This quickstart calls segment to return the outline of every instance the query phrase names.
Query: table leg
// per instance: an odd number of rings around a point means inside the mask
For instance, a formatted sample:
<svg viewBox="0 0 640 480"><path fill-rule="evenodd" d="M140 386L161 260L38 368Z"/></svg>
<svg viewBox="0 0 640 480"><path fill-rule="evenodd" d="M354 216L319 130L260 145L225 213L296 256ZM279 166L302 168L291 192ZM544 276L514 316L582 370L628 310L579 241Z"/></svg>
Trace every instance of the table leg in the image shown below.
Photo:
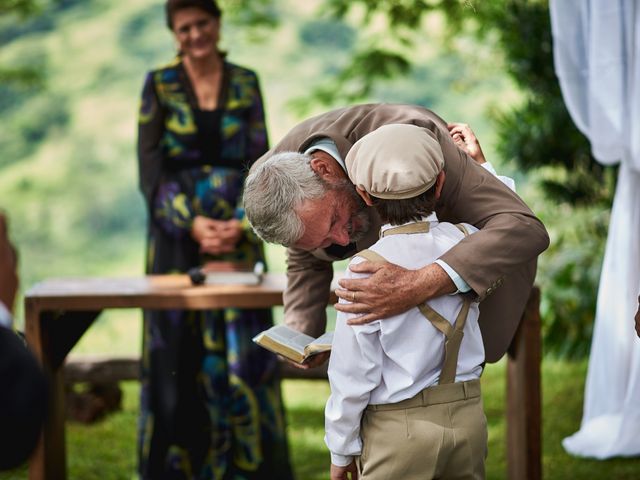
<svg viewBox="0 0 640 480"><path fill-rule="evenodd" d="M47 339L42 326L47 316L44 312L40 312L36 303L25 301L25 315L26 335L30 347L40 362L48 382L49 392L45 421L39 442L31 458L29 469L29 480L66 479L64 420L64 392L63 369L52 366L51 357L47 351Z"/></svg>
<svg viewBox="0 0 640 480"><path fill-rule="evenodd" d="M530 296L521 321L509 351L507 370L507 462L508 478L512 480L538 480L542 479L541 464L541 377L540 373L541 355L541 325L539 312L540 292L535 286Z"/></svg>
<svg viewBox="0 0 640 480"><path fill-rule="evenodd" d="M45 421L38 445L31 459L29 470L29 480L65 480L67 475L66 467L65 414L64 358L100 312L71 312L54 315L53 313L40 311L36 302L26 301L25 303L25 314L26 334L29 345L40 362L48 382L49 392ZM55 328L55 324L64 326L64 328Z"/></svg>

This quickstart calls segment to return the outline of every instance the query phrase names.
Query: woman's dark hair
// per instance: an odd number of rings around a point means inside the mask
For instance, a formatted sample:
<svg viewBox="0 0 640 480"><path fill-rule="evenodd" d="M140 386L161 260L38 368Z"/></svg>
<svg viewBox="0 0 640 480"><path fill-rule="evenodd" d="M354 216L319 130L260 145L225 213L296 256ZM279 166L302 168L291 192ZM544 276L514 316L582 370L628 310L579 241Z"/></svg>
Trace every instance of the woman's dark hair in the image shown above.
<svg viewBox="0 0 640 480"><path fill-rule="evenodd" d="M165 5L166 22L169 29L173 30L173 16L177 11L188 8L198 8L210 14L215 18L219 18L222 13L215 0L168 0Z"/></svg>
<svg viewBox="0 0 640 480"><path fill-rule="evenodd" d="M430 215L435 209L436 203L435 193L436 185L416 197L405 199L386 199L374 198L374 203L373 205L376 209L383 222L395 225L400 225L412 221L418 221L423 217Z"/></svg>

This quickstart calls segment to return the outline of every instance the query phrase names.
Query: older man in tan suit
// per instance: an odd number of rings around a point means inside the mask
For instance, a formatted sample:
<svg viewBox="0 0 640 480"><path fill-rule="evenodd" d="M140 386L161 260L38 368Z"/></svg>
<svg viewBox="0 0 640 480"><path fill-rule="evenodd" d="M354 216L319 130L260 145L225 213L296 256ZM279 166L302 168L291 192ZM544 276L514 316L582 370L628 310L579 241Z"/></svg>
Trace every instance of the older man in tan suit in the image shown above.
<svg viewBox="0 0 640 480"><path fill-rule="evenodd" d="M537 256L548 247L549 239L544 226L518 196L473 160L453 142L445 121L431 111L420 106L392 104L369 104L337 109L309 119L296 126L273 148L254 164L245 184L245 210L254 228L265 240L286 245L288 285L284 297L286 323L301 331L317 337L327 327L325 310L332 276L332 262L346 258L375 243L381 223L373 208L364 207L349 181L343 160L353 145L365 135L386 124L413 124L423 128L439 142L445 161L445 182L436 210L439 219L453 223L466 222L478 227L480 231L462 241L433 263L419 270L406 270L388 263L383 265L364 262L357 271L373 273L368 279L343 281L335 293L353 303L335 307L343 311L362 314L362 322L397 314L434 297L458 291L473 290L481 300L480 319L487 361L495 362L504 355L515 332L535 277Z"/></svg>

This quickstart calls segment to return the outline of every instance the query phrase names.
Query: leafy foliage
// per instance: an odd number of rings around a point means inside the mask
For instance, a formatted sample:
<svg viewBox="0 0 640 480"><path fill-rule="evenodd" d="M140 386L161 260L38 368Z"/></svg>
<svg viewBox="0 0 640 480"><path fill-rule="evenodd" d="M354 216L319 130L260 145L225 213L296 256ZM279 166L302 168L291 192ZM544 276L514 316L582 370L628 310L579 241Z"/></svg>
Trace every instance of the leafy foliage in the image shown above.
<svg viewBox="0 0 640 480"><path fill-rule="evenodd" d="M38 9L38 2L35 0L0 0L0 15L15 14L23 18L27 16L35 13Z"/></svg>
<svg viewBox="0 0 640 480"><path fill-rule="evenodd" d="M271 0L227 0L222 3L224 8L225 16L230 15L237 24L254 27L265 28L272 28L278 25L280 17L279 12L275 5L275 2Z"/></svg>
<svg viewBox="0 0 640 480"><path fill-rule="evenodd" d="M544 320L542 328L545 351L559 357L578 358L588 356L596 303L596 292L601 270L601 262L604 252L604 243L609 221L609 212L597 207L570 208L566 205L555 208L553 213L562 221L550 231L554 239L549 249L545 254L546 264L539 274L538 283L544 286L544 294L541 304L541 313Z"/></svg>
<svg viewBox="0 0 640 480"><path fill-rule="evenodd" d="M408 72L410 68L409 62L402 56L389 50L379 49L374 49L355 53L350 64L336 75L331 82L317 87L308 95L292 101L290 105L300 114L305 114L313 103L329 104L334 102L337 95L346 103L354 103L368 96L376 85L382 80L389 79ZM360 72L369 72L369 75L360 75Z"/></svg>
<svg viewBox="0 0 640 480"><path fill-rule="evenodd" d="M351 50L355 40L356 34L353 28L343 22L330 21L322 19L323 20L314 20L306 23L300 28L299 35L303 44L321 49L332 48L344 51Z"/></svg>
<svg viewBox="0 0 640 480"><path fill-rule="evenodd" d="M154 56L159 50L164 49L165 45L155 41L154 36L149 34L150 31L157 31L164 18L164 9L162 3L157 3L146 8L137 13L126 21L120 28L119 36L122 47L126 49L129 54L144 59Z"/></svg>

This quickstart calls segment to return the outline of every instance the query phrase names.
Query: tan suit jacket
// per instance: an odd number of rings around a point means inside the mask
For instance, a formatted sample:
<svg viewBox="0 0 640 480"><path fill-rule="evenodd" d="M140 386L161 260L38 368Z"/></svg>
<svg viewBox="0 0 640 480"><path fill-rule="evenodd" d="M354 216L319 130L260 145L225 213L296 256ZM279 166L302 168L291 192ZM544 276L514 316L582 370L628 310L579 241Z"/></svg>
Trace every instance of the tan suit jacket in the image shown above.
<svg viewBox="0 0 640 480"><path fill-rule="evenodd" d="M549 240L546 230L522 199L464 153L451 141L445 121L429 110L420 106L392 104L366 104L334 110L309 119L294 127L279 143L255 163L260 163L275 153L286 151L303 151L316 139L327 137L333 140L343 158L355 142L380 126L393 123L414 124L432 131L438 140L444 154L446 179L436 212L440 220L454 223L465 222L475 225L480 231L466 238L440 258L449 265L468 283L482 301L480 305L480 323L488 362L498 361L507 350L520 320L535 277L537 256L548 247ZM311 252L293 248L287 249L287 269L288 283L284 298L286 323L313 336L321 334L326 326L326 312L333 261L346 258L376 242L381 221L371 208L372 224L368 235L348 252L337 252L337 246Z"/></svg>

